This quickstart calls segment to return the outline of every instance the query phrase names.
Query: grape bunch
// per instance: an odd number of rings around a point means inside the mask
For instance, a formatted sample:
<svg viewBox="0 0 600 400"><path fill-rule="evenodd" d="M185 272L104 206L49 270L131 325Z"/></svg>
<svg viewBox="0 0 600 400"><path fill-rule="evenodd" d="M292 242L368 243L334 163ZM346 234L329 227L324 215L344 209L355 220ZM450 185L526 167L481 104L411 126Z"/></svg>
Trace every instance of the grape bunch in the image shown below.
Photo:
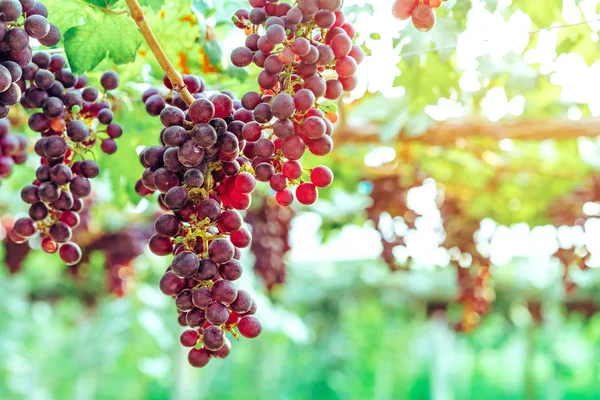
<svg viewBox="0 0 600 400"><path fill-rule="evenodd" d="M395 0L392 7L392 13L395 18L401 20L411 19L411 21L417 30L424 32L430 31L435 25L436 21L435 8L439 8L445 0Z"/></svg>
<svg viewBox="0 0 600 400"><path fill-rule="evenodd" d="M251 245L251 250L255 257L254 269L263 280L269 292L276 286L284 283L286 278L286 269L285 256L290 249L289 236L291 229L291 223L295 213L291 208L281 206L272 201L272 198L264 198L259 208L249 210L246 217L246 221L252 228L252 232L254 239Z"/></svg>
<svg viewBox="0 0 600 400"><path fill-rule="evenodd" d="M19 165L24 163L27 158L27 141L24 135L16 134L12 134L10 131L10 123L5 119L0 119L0 183L2 178L6 178L11 175L12 169L15 164Z"/></svg>
<svg viewBox="0 0 600 400"><path fill-rule="evenodd" d="M57 27L47 20L48 11L43 3L33 0L0 0L0 118L6 117L11 107L19 102L22 94L26 87L23 71L32 59L32 50L30 44L30 39L36 39L40 44L50 47L55 45L60 41L61 35Z"/></svg>
<svg viewBox="0 0 600 400"><path fill-rule="evenodd" d="M301 0L296 6L264 0L252 0L252 10L238 10L235 14L235 24L247 31L245 46L234 50L231 55L231 62L240 68L253 63L263 69L258 76L259 92L248 92L241 99L243 108L237 111L233 118L246 122L241 136L248 142L243 154L251 160L258 180L270 183L279 204L286 206L293 202L294 196L290 188L295 186L295 196L300 203L307 205L313 204L318 198L318 188L330 186L334 176L327 167L321 166L306 170L299 161L306 151L318 156L324 156L333 150L332 132L334 124L338 118L336 107L330 102L339 98L343 92L353 90L358 84L357 70L364 57L362 49L351 42L356 33L351 23L347 22L341 9L343 0Z"/></svg>
<svg viewBox="0 0 600 400"><path fill-rule="evenodd" d="M34 150L41 158L41 165L36 171L36 180L21 190L21 199L30 205L29 217L17 220L10 236L16 242L25 242L39 231L42 237L42 249L48 253L58 253L67 266L75 264L81 259L81 248L72 240L72 229L79 225L81 212L84 206L83 200L91 193L90 180L99 175L99 165L88 157L97 143L105 154L113 154L117 149L116 139L122 135L122 127L114 122L110 104L106 99L106 92L117 88L120 77L113 71L106 72L101 76L102 94L96 87L86 86L87 78L74 76L65 66L66 60L62 55L39 52L32 56L32 62L23 69L23 80L26 85L21 103L26 109L38 109L27 121L32 130L41 134L41 138L36 142Z"/></svg>
<svg viewBox="0 0 600 400"><path fill-rule="evenodd" d="M232 282L242 275L239 249L249 246L251 238L238 210L243 210L250 206L250 195L256 185L249 161L238 155L245 142L233 132L241 132L241 124L233 120L233 100L227 94L218 93L208 98L202 93L196 93L197 98L189 108L164 105L159 117L164 127L160 136L162 146L151 146L142 151L140 158L145 170L136 188L139 194L146 195L159 191L159 203L166 212L155 221L156 234L149 241L151 252L161 256L175 254L173 260L160 282L160 289L164 294L174 297L179 314L179 323L190 328L181 335L181 344L191 348L188 359L191 365L202 368L212 357L224 358L229 354L231 346L224 333L228 330L237 338L236 326L242 336L253 338L259 335L262 329L261 322L253 315L257 307L248 292L236 289ZM159 101L156 94L146 98L146 104Z"/></svg>
<svg viewBox="0 0 600 400"><path fill-rule="evenodd" d="M251 233L244 225L240 211L249 209L257 181L269 182L278 204L288 207L296 197L301 204L310 205L318 199L318 188L325 188L333 182L333 173L325 165L305 169L299 161L306 151L321 156L331 153L333 125L338 119L337 110L331 101L357 86L357 67L365 56L360 48L352 44L354 29L341 12L342 0L299 0L298 7L275 1L251 0L252 11L238 10L234 17L235 24L247 32L246 46L235 49L231 55L232 64L243 68L252 62L264 69L258 77L259 91L248 92L238 101L227 90L207 96L202 80L189 76L183 78L195 100L186 105L175 92L164 94L154 89L144 92L143 97L148 114L158 116L163 126L160 135L161 146L148 147L140 153L140 160L145 169L136 186L137 193L146 196L159 191L158 204L167 212L155 221L156 234L149 241L150 251L159 256L175 255L160 283L161 292L175 299L180 324L189 328L181 335L181 343L191 348L188 359L193 367L204 367L212 358L225 358L231 350L225 332L250 338L258 337L262 329L261 322L254 315L257 305L245 290L237 290L232 282L241 276L240 249L251 245ZM172 89L171 83L165 78L167 88Z"/></svg>

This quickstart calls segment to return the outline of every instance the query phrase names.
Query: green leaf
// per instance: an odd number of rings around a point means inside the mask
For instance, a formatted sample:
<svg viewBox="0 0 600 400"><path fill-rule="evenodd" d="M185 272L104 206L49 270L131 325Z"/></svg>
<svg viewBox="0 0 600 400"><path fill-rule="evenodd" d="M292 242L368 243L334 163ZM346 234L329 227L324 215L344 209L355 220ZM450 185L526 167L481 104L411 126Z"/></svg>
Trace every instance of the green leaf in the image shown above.
<svg viewBox="0 0 600 400"><path fill-rule="evenodd" d="M204 43L204 51L208 58L211 65L217 66L221 65L222 55L222 48L217 40L209 40Z"/></svg>
<svg viewBox="0 0 600 400"><path fill-rule="evenodd" d="M112 31L111 40L106 40L110 58L117 64L123 64L131 62L135 60L137 52L143 41L143 39L135 24L131 19L120 16L110 15L106 17L107 22L104 28L106 34L109 35Z"/></svg>
<svg viewBox="0 0 600 400"><path fill-rule="evenodd" d="M109 8L113 5L119 1L117 0L83 0L87 3L98 6L99 7L105 8Z"/></svg>
<svg viewBox="0 0 600 400"><path fill-rule="evenodd" d="M140 0L140 5L149 7L155 12L159 12L164 4L164 0Z"/></svg>
<svg viewBox="0 0 600 400"><path fill-rule="evenodd" d="M240 81L241 82L245 82L247 79L249 75L246 69L245 68L241 68L230 65L227 68L224 72L228 75Z"/></svg>
<svg viewBox="0 0 600 400"><path fill-rule="evenodd" d="M100 11L88 5L83 5L78 1L52 0L45 0L44 3L47 6L49 15L52 23L56 25L60 31L64 33L72 27L84 24L86 19L89 15Z"/></svg>
<svg viewBox="0 0 600 400"><path fill-rule="evenodd" d="M69 29L65 34L65 49L71 68L75 73L79 73L92 70L108 55L117 64L122 64L134 61L138 50L142 42L142 38L134 23L126 16L103 14L97 21Z"/></svg>
<svg viewBox="0 0 600 400"><path fill-rule="evenodd" d="M97 38L98 29L90 24L82 26L74 27L65 32L64 39L65 50L70 66L74 73L80 73L94 69L106 56L106 52L105 43Z"/></svg>

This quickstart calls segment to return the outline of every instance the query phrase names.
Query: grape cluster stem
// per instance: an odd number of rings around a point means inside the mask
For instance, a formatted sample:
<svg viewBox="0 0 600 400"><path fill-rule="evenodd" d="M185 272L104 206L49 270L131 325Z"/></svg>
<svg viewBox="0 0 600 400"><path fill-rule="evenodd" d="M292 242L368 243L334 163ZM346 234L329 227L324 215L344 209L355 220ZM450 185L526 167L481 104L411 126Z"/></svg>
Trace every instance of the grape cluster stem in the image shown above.
<svg viewBox="0 0 600 400"><path fill-rule="evenodd" d="M185 103L189 106L195 100L185 84L182 78L168 58L146 20L143 10L137 0L126 0L127 5L131 13L132 18L140 30L141 33L161 67L164 71L172 85L173 90L177 92Z"/></svg>

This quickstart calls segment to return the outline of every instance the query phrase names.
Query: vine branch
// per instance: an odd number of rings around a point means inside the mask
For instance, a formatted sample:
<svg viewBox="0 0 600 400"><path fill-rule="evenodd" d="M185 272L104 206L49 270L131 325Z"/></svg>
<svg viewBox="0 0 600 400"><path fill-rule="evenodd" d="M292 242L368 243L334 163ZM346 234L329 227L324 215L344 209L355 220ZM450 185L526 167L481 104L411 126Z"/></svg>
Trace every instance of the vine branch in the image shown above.
<svg viewBox="0 0 600 400"><path fill-rule="evenodd" d="M492 122L481 119L472 118L466 119L451 120L440 122L420 135L412 136L403 130L398 133L396 142L418 142L431 145L446 147L455 147L457 140L473 137L486 138L499 141L503 139L539 141L552 139L559 140L580 137L600 137L600 118L588 118L577 121L563 119L541 120L520 120ZM340 126L336 134L336 145L356 144L381 143L380 130L376 125L368 124L359 126L352 125Z"/></svg>
<svg viewBox="0 0 600 400"><path fill-rule="evenodd" d="M126 0L129 9L132 17L140 30L146 42L150 48L156 59L166 74L173 88L181 97L184 102L189 106L195 100L187 88L181 76L170 61L158 41L151 28L147 22L143 11L137 0Z"/></svg>

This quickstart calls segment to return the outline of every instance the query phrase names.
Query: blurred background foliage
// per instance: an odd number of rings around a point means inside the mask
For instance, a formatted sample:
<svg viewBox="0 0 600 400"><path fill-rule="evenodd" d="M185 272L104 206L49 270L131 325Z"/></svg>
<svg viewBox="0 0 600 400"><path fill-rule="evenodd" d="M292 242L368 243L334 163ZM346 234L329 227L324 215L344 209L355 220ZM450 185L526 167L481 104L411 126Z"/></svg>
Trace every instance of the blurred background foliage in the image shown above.
<svg viewBox="0 0 600 400"><path fill-rule="evenodd" d="M357 42L367 52L358 89L340 102L335 137L338 148L324 160L306 160L307 165L325 164L332 167L337 179L312 208L295 207L292 215L273 210L266 189L254 203L249 220L254 231L261 233L243 259L246 269L241 285L256 295L266 332L257 340L236 342L231 357L199 371L187 367L172 306L156 287L167 262L150 254L145 245L158 207L136 195L134 187L142 172L136 154L158 141L160 122L145 115L140 92L162 83L162 71L133 29L131 38L113 38L111 26L132 24L126 15L105 12L125 9L124 1L46 0L52 21L63 31L91 32L90 44L110 39L110 50L98 65L86 64L85 51L61 42L73 68L87 71L93 83L103 70L114 68L122 77L117 118L125 129L116 157L96 154L102 169L85 222L76 234L86 253L84 263L67 270L57 258L40 253L38 243L18 247L4 239L0 247L0 399L237 399L594 399L600 397L600 318L597 314L600 217L599 144L600 84L598 0L506 1L450 0L437 12L437 27L425 34L390 16L391 1L346 0L346 9L358 32ZM168 55L182 72L201 75L210 90L229 90L238 95L255 88L256 70L231 67L227 54L244 41L244 33L232 27L231 16L245 1L195 0L191 1L145 0L146 15ZM33 156L0 186L1 238L25 209L18 190L32 179L38 160ZM17 108L10 116L14 129L28 134L25 111Z"/></svg>

